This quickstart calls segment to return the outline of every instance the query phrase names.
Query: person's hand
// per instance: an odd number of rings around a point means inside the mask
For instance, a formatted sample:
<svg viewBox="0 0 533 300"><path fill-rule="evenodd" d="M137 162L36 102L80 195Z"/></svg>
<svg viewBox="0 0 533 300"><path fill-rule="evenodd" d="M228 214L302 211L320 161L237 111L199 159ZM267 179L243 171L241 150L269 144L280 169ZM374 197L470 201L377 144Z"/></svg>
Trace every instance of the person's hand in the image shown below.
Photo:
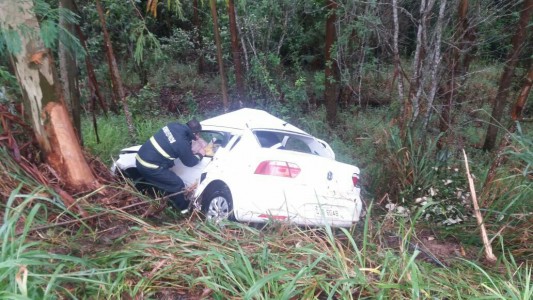
<svg viewBox="0 0 533 300"><path fill-rule="evenodd" d="M199 150L201 150L208 144L201 138L197 140L193 140L191 143L191 150L193 154L200 154L205 155ZM205 152L206 151L202 152L205 153Z"/></svg>
<svg viewBox="0 0 533 300"><path fill-rule="evenodd" d="M197 153L197 154L201 154L203 156L207 155L206 154L204 149L202 148L198 150Z"/></svg>

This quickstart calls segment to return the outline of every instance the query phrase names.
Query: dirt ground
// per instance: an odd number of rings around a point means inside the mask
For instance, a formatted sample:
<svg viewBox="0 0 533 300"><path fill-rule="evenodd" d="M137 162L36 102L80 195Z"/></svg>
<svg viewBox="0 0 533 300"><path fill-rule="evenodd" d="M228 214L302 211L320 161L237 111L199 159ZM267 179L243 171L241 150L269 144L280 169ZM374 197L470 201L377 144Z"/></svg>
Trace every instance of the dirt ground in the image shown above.
<svg viewBox="0 0 533 300"><path fill-rule="evenodd" d="M392 234L387 235L385 241L384 245L395 250L402 251L407 251L412 254L415 250L419 252L417 259L419 259L436 265L441 267L448 266L453 260L458 258L471 259L475 257L474 251L469 249L461 244L459 240L451 237L445 237L439 236L439 234L428 229L418 229L416 233L412 235L409 241L405 241L399 236Z"/></svg>

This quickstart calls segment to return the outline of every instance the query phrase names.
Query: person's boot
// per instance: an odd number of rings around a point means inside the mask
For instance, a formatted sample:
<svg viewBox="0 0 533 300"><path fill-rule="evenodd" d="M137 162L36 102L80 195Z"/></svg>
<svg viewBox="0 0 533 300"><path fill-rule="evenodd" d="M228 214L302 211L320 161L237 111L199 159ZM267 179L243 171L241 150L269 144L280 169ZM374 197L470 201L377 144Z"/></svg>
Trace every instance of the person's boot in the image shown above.
<svg viewBox="0 0 533 300"><path fill-rule="evenodd" d="M179 194L169 197L169 199L170 205L175 209L179 211L183 214L187 213L188 211L189 202L187 201L186 200L184 195L183 194Z"/></svg>

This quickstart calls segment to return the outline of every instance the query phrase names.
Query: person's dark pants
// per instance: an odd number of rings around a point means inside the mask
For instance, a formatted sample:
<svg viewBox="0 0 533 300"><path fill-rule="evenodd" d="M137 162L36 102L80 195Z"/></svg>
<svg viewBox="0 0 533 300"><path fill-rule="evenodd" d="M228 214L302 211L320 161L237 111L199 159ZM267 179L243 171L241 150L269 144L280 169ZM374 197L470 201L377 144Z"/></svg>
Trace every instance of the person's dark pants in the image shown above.
<svg viewBox="0 0 533 300"><path fill-rule="evenodd" d="M160 167L156 169L153 169L145 167L141 164L137 162L137 168L139 172L147 182L162 190L168 195L180 192L179 194L169 197L169 200L173 207L182 210L188 208L188 201L186 201L185 196L183 192L184 186L182 179L169 169L164 168Z"/></svg>

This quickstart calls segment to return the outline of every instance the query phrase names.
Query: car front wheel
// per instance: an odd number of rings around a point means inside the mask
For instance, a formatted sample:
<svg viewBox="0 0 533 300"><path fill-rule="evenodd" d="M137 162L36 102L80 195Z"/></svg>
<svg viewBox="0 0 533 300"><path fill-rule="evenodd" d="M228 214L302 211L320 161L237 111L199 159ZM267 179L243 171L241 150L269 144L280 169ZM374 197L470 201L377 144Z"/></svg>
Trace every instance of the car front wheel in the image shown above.
<svg viewBox="0 0 533 300"><path fill-rule="evenodd" d="M229 220L234 221L235 219L233 215L233 204L231 195L228 189L224 188L225 189L217 189L208 194L204 199L202 205L202 211L204 214L206 219L211 221L218 222L222 220Z"/></svg>

